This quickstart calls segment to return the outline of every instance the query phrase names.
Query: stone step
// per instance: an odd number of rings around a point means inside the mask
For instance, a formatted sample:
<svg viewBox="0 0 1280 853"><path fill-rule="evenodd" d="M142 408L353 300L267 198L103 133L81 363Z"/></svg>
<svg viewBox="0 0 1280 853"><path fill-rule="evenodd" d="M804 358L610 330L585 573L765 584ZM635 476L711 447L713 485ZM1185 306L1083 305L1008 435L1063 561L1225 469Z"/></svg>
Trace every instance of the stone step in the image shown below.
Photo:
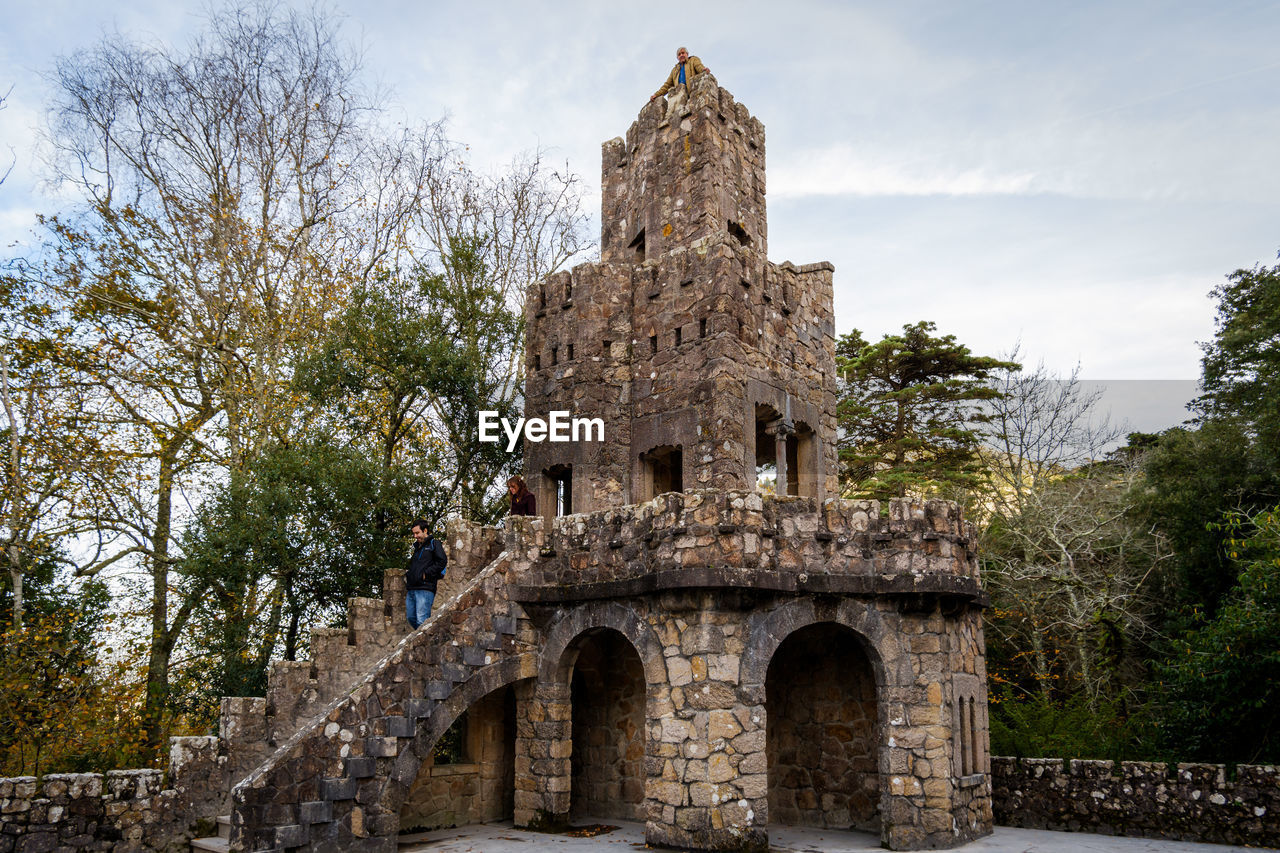
<svg viewBox="0 0 1280 853"><path fill-rule="evenodd" d="M218 836L211 836L211 837L191 839L190 845L191 851L210 851L210 853L230 853L230 844L229 839Z"/></svg>
<svg viewBox="0 0 1280 853"><path fill-rule="evenodd" d="M218 830L218 837L225 839L230 839L231 835L231 815L218 815L216 819Z"/></svg>

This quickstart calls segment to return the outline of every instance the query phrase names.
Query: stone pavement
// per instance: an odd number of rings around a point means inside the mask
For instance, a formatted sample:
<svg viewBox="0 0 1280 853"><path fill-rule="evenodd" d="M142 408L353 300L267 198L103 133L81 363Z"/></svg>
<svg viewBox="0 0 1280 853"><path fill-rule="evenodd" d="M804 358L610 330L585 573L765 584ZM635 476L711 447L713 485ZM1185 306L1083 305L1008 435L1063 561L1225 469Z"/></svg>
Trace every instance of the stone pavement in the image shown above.
<svg viewBox="0 0 1280 853"><path fill-rule="evenodd" d="M572 853L654 849L645 846L643 823L619 820L597 821L585 819L574 822L576 826L585 827L598 823L617 828L591 837L575 837L565 834L546 834L514 829L510 822L474 825L400 836L400 853ZM1024 829L996 826L994 834L955 849L971 853L1221 853L1251 849L1234 846ZM882 849L877 834L789 827L770 827L771 853L849 853Z"/></svg>

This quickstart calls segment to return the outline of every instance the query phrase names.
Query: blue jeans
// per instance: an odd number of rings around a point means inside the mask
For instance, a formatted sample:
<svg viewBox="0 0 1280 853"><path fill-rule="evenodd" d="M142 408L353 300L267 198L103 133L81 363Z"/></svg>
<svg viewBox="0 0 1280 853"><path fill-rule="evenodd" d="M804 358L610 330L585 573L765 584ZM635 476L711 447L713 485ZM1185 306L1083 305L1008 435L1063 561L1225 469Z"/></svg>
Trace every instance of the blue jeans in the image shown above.
<svg viewBox="0 0 1280 853"><path fill-rule="evenodd" d="M429 618L432 608L435 595L435 591L423 589L411 589L406 591L406 617L412 628L416 630L419 626Z"/></svg>

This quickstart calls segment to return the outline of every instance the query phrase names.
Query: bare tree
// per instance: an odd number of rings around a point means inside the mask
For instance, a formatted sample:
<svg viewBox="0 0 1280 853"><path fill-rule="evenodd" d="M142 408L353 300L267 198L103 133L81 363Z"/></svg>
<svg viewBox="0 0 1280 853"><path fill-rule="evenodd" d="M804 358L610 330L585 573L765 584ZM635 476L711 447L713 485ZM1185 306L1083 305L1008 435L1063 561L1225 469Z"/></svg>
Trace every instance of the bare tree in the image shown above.
<svg viewBox="0 0 1280 853"><path fill-rule="evenodd" d="M1132 647L1149 635L1153 605L1146 585L1152 571L1169 556L1164 542L1137 519L1131 493L1140 475L1133 460L1104 459L1104 452L1120 435L1107 418L1094 415L1101 392L1082 389L1077 369L1064 379L1052 375L1041 364L1034 372L1007 372L996 381L1002 396L991 400L988 481L979 513L985 517L981 544L987 583L995 605L987 629L1010 648L1019 649L1033 683L1044 695L1067 685L1084 690L1091 703L1112 692L1122 683Z"/></svg>
<svg viewBox="0 0 1280 853"><path fill-rule="evenodd" d="M1065 379L1050 372L1041 361L1033 371L1005 371L995 376L992 386L999 393L987 403L989 419L983 429L989 457L987 494L993 504L988 510L1005 515L1018 512L1028 496L1069 471L1103 458L1107 451L1124 433L1110 422L1109 414L1095 411L1104 393L1102 388L1086 389L1079 378L1080 366L1076 365ZM1006 360L1017 362L1021 354L1016 346Z"/></svg>
<svg viewBox="0 0 1280 853"><path fill-rule="evenodd" d="M5 169L2 175L0 173L0 185L3 185L11 173L16 163L16 156L10 148L11 157L9 165ZM8 99L12 92L11 86L0 99L0 111L6 108Z"/></svg>

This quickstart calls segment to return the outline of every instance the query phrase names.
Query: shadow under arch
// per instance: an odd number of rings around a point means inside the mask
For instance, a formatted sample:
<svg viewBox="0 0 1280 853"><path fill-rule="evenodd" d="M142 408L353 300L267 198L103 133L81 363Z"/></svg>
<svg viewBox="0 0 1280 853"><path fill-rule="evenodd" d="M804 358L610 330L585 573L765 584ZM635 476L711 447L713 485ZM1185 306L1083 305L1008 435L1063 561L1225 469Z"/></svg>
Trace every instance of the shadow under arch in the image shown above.
<svg viewBox="0 0 1280 853"><path fill-rule="evenodd" d="M398 819L405 801L424 761L431 755L437 741L469 707L492 692L533 678L536 674L536 661L534 653L526 653L485 666L459 685L437 705L429 717L418 722L412 744L396 758L379 801L379 812L383 815L394 815Z"/></svg>
<svg viewBox="0 0 1280 853"><path fill-rule="evenodd" d="M751 619L741 671L742 687L765 708L769 823L878 831L888 803L889 754L886 734L891 688L914 682L900 633L887 624L873 601L850 599L832 603L807 598L790 600Z"/></svg>
<svg viewBox="0 0 1280 853"><path fill-rule="evenodd" d="M764 689L767 672L774 655L783 641L796 630L819 623L835 623L851 630L866 653L873 671L878 693L891 686L911 684L911 672L899 672L893 662L903 660L901 637L885 623L874 602L852 599L833 604L827 603L820 604L809 598L788 600L774 609L753 616L748 623L746 647L741 664L740 683L747 689L758 692L760 702L764 701Z"/></svg>
<svg viewBox="0 0 1280 853"><path fill-rule="evenodd" d="M768 814L769 824L845 830L854 829L879 832L882 793L879 694L865 648L852 629L832 621L821 621L795 630L780 643L766 676L766 746Z"/></svg>
<svg viewBox="0 0 1280 853"><path fill-rule="evenodd" d="M568 793L560 808L565 819L585 817L644 820L646 729L654 714L650 701L656 689L667 685L668 676L661 643L653 627L633 609L617 602L595 601L578 606L550 628L543 648L538 673L538 686L568 703L567 722L562 735L571 745L566 768Z"/></svg>

